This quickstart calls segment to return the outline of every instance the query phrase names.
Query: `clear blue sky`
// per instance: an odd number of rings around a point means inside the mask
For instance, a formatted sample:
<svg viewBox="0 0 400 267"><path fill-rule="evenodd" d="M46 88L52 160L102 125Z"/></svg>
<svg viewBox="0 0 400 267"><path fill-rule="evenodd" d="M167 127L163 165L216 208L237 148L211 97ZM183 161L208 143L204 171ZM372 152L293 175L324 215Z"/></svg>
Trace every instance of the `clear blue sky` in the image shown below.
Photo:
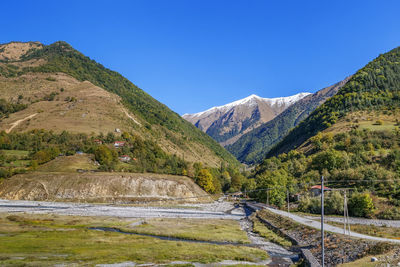
<svg viewBox="0 0 400 267"><path fill-rule="evenodd" d="M157 99L180 114L197 112L216 105L221 105L254 94L266 97L288 96L303 91L313 92L343 79L380 54L400 45L400 1L298 1L208 0L112 1L30 1L2 1L1 6L1 19L0 42L19 41L39 41L47 45L60 39L66 41L81 52L111 69L119 72Z"/></svg>

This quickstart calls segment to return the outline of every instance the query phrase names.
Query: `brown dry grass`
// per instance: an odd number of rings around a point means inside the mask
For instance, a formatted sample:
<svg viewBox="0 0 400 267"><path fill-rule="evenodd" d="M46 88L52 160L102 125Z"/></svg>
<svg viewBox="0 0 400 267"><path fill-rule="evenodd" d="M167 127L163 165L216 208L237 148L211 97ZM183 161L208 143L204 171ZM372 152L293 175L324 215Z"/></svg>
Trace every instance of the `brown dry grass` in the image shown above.
<svg viewBox="0 0 400 267"><path fill-rule="evenodd" d="M22 55L26 54L30 49L34 48L38 48L42 47L42 44L35 42L24 43L20 42L11 42L6 44L0 45L0 50L4 50L0 53L0 60L19 60Z"/></svg>
<svg viewBox="0 0 400 267"><path fill-rule="evenodd" d="M10 101L15 101L19 94L24 96L23 102L29 103L43 99L44 96L53 92L58 93L53 101L40 101L29 105L27 109L21 111L10 115L10 117L3 120L0 126L0 130L6 130L10 128L14 122L21 120L33 114L38 113L35 117L21 122L13 131L26 131L34 129L45 129L60 132L64 130L77 133L102 133L112 132L117 128L127 131L134 131L135 123L131 119L126 116L123 106L119 97L104 90L88 82L80 82L67 75L59 73L54 75L42 74L30 74L11 79L0 77L0 89L2 96ZM67 98L75 98L77 101L66 101ZM56 80L51 81L49 77Z"/></svg>

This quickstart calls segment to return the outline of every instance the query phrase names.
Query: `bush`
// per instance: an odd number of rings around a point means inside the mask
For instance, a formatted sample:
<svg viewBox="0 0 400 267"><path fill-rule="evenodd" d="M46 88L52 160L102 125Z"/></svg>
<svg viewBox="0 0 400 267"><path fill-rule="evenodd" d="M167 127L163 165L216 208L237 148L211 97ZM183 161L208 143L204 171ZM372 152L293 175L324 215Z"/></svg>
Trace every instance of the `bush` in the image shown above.
<svg viewBox="0 0 400 267"><path fill-rule="evenodd" d="M381 219L394 220L399 220L400 218L400 209L396 207L392 207L388 209L386 209L380 212L377 216L377 218Z"/></svg>
<svg viewBox="0 0 400 267"><path fill-rule="evenodd" d="M358 217L370 217L372 216L375 209L375 207L372 199L369 193L360 193L356 192L358 193L353 193L350 199L349 200L349 211L350 215Z"/></svg>
<svg viewBox="0 0 400 267"><path fill-rule="evenodd" d="M344 199L339 191L333 191L325 201L325 213L328 214L336 214L338 215L343 214L344 203Z"/></svg>
<svg viewBox="0 0 400 267"><path fill-rule="evenodd" d="M321 211L321 204L320 197L310 197L306 196L301 199L299 204L298 209L303 212L306 212L315 214L319 214Z"/></svg>
<svg viewBox="0 0 400 267"><path fill-rule="evenodd" d="M343 198L340 193L340 192L335 191L325 197L324 202L324 213L334 215L334 214L339 215L343 214L343 208L344 202ZM320 197L303 197L300 201L298 208L300 211L305 212L316 214L320 214L321 210L321 201Z"/></svg>
<svg viewBox="0 0 400 267"><path fill-rule="evenodd" d="M97 148L94 150L95 158L102 166L103 164L103 168L110 169L112 169L118 160L118 155L116 151L109 148L105 145L102 145Z"/></svg>

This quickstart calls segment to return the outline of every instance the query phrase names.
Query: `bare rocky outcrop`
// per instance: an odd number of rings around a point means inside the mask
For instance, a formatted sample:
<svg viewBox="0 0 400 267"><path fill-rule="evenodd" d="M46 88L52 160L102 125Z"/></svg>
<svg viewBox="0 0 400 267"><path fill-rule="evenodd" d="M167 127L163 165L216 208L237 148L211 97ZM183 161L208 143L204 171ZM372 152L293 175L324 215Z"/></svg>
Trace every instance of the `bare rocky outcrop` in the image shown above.
<svg viewBox="0 0 400 267"><path fill-rule="evenodd" d="M187 202L210 201L210 197L188 177L156 174L111 173L44 173L37 172L33 173L18 175L4 181L0 186L0 198L11 199L9 200L70 201L95 202L122 202L127 203L170 199L180 201Z"/></svg>

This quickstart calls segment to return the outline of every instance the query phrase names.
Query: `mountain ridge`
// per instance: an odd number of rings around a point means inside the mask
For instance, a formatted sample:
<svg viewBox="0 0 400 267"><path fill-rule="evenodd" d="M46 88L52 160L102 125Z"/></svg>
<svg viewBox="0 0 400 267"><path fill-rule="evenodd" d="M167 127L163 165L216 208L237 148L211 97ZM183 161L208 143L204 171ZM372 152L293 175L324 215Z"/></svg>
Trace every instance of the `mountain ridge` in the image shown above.
<svg viewBox="0 0 400 267"><path fill-rule="evenodd" d="M253 94L245 98L220 106L213 107L205 111L192 114L185 114L181 116L212 137L217 141L224 146L228 145L232 143L245 133L263 123L272 119L294 103L310 94L311 93L300 93L287 97L269 98L263 98Z"/></svg>
<svg viewBox="0 0 400 267"><path fill-rule="evenodd" d="M301 99L289 107L273 119L242 135L237 141L230 145L226 146L227 150L234 154L239 161L248 164L254 164L260 162L272 147L274 145L278 143L290 130L297 125L304 119L317 107L329 98L336 94L339 89L347 83L351 76L339 82L320 90Z"/></svg>

